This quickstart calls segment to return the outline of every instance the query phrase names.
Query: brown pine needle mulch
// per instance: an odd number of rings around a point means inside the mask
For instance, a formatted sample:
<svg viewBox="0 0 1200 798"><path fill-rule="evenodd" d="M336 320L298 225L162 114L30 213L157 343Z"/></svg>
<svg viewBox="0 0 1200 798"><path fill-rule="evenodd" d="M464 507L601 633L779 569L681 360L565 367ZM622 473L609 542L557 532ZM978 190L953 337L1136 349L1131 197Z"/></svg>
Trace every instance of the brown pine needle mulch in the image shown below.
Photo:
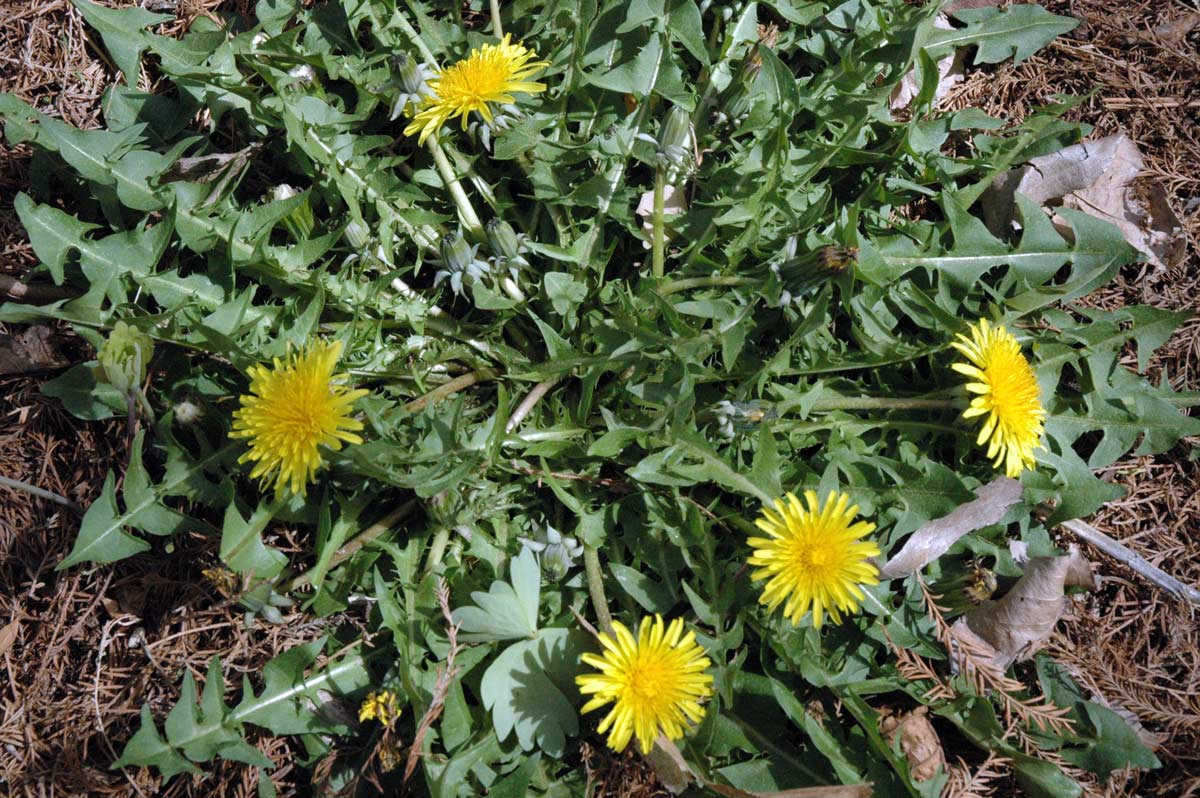
<svg viewBox="0 0 1200 798"><path fill-rule="evenodd" d="M148 701L160 718L175 701L185 669L202 678L210 656L220 653L231 692L240 673L256 671L281 650L322 635L329 626L296 612L284 624L244 626L242 615L207 584L200 571L216 560L215 541L187 534L147 555L102 568L54 572L79 528L76 514L57 504L0 486L0 794L8 796L250 796L258 793L252 769L226 763L212 766L206 778L177 777L164 791L151 773L107 769L134 729L141 704ZM1042 0L1047 9L1083 20L1080 27L1022 65L972 70L952 100L1015 120L1059 93L1092 94L1071 116L1096 126L1095 136L1125 132L1147 157L1143 180L1162 184L1189 237L1188 257L1169 270L1135 265L1087 301L1098 308L1140 303L1175 309L1200 307L1200 36L1200 5L1182 0ZM1162 771L1115 775L1107 785L1088 785L1095 796L1200 796L1200 629L1192 609L1161 593L1119 565L1090 551L1105 579L1101 589L1078 602L1051 646L1053 655L1073 668L1083 687L1136 718L1158 742ZM0 87L79 127L97 126L101 93L118 76L67 0L0 0ZM0 378L0 475L46 487L85 507L98 493L107 470L124 466L124 423L78 421L37 390L43 376ZM1130 492L1091 520L1096 526L1184 581L1200 585L1200 464L1182 447L1163 456L1128 458L1105 474ZM12 206L12 197L29 182L29 150L0 147L0 276L23 277L36 263ZM1149 365L1149 377L1195 391L1200 373L1200 318L1185 323ZM589 749L580 757L604 795L665 795L638 758L626 762ZM195 16L252 9L253 0L150 0L107 0L106 5L170 6L181 16L169 32L183 31ZM271 775L281 796L309 794L307 774L286 764L304 755L286 741L250 738L282 767ZM275 545L291 547L285 533Z"/></svg>

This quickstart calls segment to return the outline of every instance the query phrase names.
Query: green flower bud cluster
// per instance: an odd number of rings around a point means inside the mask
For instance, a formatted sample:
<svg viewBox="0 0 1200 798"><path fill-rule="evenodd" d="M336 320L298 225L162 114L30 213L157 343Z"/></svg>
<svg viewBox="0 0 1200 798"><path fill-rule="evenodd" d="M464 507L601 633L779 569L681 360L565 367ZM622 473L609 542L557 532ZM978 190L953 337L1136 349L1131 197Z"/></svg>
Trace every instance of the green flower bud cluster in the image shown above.
<svg viewBox="0 0 1200 798"><path fill-rule="evenodd" d="M129 395L139 388L146 378L147 366L153 352L153 341L148 335L122 321L118 321L107 339L98 352L98 378L108 383L124 394Z"/></svg>

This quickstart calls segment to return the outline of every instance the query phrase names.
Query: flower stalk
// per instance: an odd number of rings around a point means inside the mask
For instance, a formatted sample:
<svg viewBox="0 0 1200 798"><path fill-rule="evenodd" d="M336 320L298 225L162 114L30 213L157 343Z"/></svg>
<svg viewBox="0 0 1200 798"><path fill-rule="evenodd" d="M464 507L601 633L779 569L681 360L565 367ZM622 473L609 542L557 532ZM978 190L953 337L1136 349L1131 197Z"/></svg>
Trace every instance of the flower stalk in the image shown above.
<svg viewBox="0 0 1200 798"><path fill-rule="evenodd" d="M608 603L603 584L603 580L598 551L594 546L585 545L583 554L586 578L592 603L602 630L608 634L613 635L612 617L608 607Z"/></svg>
<svg viewBox="0 0 1200 798"><path fill-rule="evenodd" d="M655 171L655 179L652 218L652 273L654 277L659 278L663 277L665 269L665 240L664 217L665 177L664 170L660 165Z"/></svg>
<svg viewBox="0 0 1200 798"><path fill-rule="evenodd" d="M434 135L427 144L438 170L458 209L462 223L472 241L477 243L484 240L485 236L483 226L445 153L442 149L438 138Z"/></svg>

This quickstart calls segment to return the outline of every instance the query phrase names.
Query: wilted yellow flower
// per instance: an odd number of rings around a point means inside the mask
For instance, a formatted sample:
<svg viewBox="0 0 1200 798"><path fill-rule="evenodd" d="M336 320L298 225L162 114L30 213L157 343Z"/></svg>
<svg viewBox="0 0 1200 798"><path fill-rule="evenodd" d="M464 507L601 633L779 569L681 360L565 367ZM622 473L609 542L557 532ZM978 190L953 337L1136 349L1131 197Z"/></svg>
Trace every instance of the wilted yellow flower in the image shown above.
<svg viewBox="0 0 1200 798"><path fill-rule="evenodd" d="M268 483L274 480L277 492L288 488L294 494L305 496L307 485L324 462L319 446L339 450L343 443L361 443L362 439L353 432L364 428L362 423L350 417L353 402L368 391L354 390L335 383L334 369L342 351L342 343L315 341L301 352L289 354L285 361L275 357L272 369L260 364L250 368L250 393L240 397L241 408L233 413L234 423L229 437L250 439L250 449L239 458L239 462L254 461L250 476Z"/></svg>
<svg viewBox="0 0 1200 798"><path fill-rule="evenodd" d="M1015 478L1026 468L1033 469L1036 464L1033 452L1040 447L1046 413L1041 403L1039 387L1033 369L1022 353L1018 341L1002 326L992 327L985 318L970 329L970 337L960 334L952 345L970 362L953 364L952 368L972 379L965 388L975 395L963 416L967 418L986 416L977 440L978 446L988 442L987 454L997 469L1003 462L1006 475Z"/></svg>
<svg viewBox="0 0 1200 798"><path fill-rule="evenodd" d="M699 702L712 694L712 677L704 672L712 664L690 631L683 635L683 619L676 619L665 627L661 615L641 619L637 638L620 622L613 622L614 637L604 632L598 636L604 650L601 655L585 653L581 659L601 672L575 677L582 694L594 696L581 708L584 714L611 703L615 704L597 728L601 735L610 729L607 745L615 751L623 751L635 734L643 753L649 753L659 732L672 741L684 736L687 721L698 722L704 717L704 707Z"/></svg>
<svg viewBox="0 0 1200 798"><path fill-rule="evenodd" d="M536 60L537 54L521 44L511 44L509 34L498 44L486 44L472 51L468 57L437 73L428 83L434 94L425 97L421 108L404 131L406 135L420 134L419 143L424 144L425 140L453 116L460 116L462 129L467 129L469 113L478 112L488 123L494 119L491 104L510 104L515 102L513 93L520 92L532 94L545 91L546 85L526 80L549 63Z"/></svg>
<svg viewBox="0 0 1200 798"><path fill-rule="evenodd" d="M795 625L811 608L814 628L821 629L825 613L836 623L840 622L842 613L856 612L865 595L860 586L878 584L878 570L870 559L881 552L875 542L859 540L876 529L873 523L855 520L859 507L850 505L850 495L831 490L822 507L814 490L804 492L806 508L792 492L775 501L775 510L764 507L755 525L770 537L750 537L747 543L755 550L747 563L758 567L752 574L752 581L768 580L759 601L772 611L783 602L785 615Z"/></svg>
<svg viewBox="0 0 1200 798"><path fill-rule="evenodd" d="M382 726L388 726L400 716L402 710L398 705L398 698L395 692L389 690L371 691L361 704L358 718L361 723L375 718Z"/></svg>

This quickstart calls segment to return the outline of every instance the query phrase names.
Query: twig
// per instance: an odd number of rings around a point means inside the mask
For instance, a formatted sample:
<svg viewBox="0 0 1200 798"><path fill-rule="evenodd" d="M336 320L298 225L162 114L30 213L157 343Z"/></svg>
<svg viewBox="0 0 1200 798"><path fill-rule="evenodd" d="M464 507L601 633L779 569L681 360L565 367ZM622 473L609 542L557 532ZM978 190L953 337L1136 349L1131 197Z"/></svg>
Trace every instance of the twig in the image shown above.
<svg viewBox="0 0 1200 798"><path fill-rule="evenodd" d="M412 413L417 413L424 409L426 405L440 401L458 391L482 381L496 379L499 374L491 368L481 368L456 378L420 397L407 403L404 408Z"/></svg>
<svg viewBox="0 0 1200 798"><path fill-rule="evenodd" d="M0 485L23 491L35 496L51 501L66 507L77 514L83 515L83 509L76 503L65 497L58 494L16 479L0 476Z"/></svg>
<svg viewBox="0 0 1200 798"><path fill-rule="evenodd" d="M41 284L32 284L23 282L8 275L0 275L0 293L9 298L26 302L52 301L80 296L79 292L68 288Z"/></svg>
<svg viewBox="0 0 1200 798"><path fill-rule="evenodd" d="M395 523L409 514L415 509L418 503L416 499L410 499L342 546L333 554L327 567L327 571L344 561L380 535L389 530ZM286 593L308 584L311 580L311 570L298 575L286 584L282 592Z"/></svg>
<svg viewBox="0 0 1200 798"><path fill-rule="evenodd" d="M506 425L506 432L510 433L514 431L533 408L558 381L558 378L537 383L523 400L510 417Z"/></svg>
<svg viewBox="0 0 1200 798"><path fill-rule="evenodd" d="M1200 606L1200 591L1171 576L1122 544L1116 541L1093 526L1081 520L1075 519L1063 522L1062 527L1111 558L1128 567L1140 576L1178 598Z"/></svg>
<svg viewBox="0 0 1200 798"><path fill-rule="evenodd" d="M408 782L422 754L422 745L428 730L441 714L450 687L458 673L458 668L454 667L454 662L463 647L458 643L457 636L460 627L453 620L449 606L449 587L444 578L439 578L436 590L437 600L447 627L449 647L444 665L439 666L439 671L429 706L415 729L413 741L410 747L402 778L400 791L402 795L406 794Z"/></svg>

